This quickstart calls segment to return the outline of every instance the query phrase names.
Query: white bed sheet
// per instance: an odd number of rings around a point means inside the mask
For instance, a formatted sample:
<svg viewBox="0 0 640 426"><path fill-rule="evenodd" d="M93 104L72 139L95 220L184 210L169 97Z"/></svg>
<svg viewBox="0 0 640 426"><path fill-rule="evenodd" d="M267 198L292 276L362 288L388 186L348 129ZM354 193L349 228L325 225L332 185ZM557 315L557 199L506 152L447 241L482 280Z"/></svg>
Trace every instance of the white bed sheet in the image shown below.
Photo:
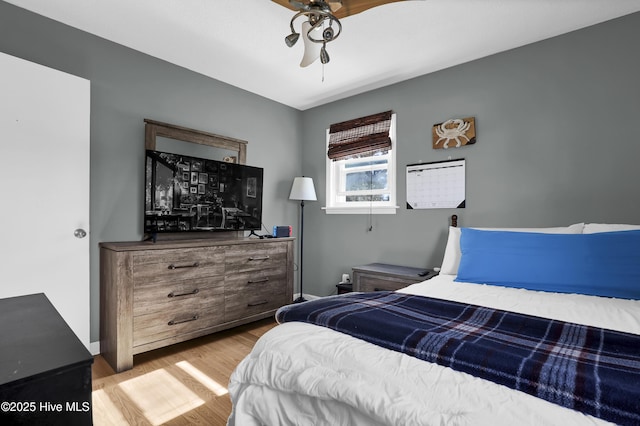
<svg viewBox="0 0 640 426"><path fill-rule="evenodd" d="M239 365L232 375L229 387L234 409L227 423L231 426L276 425L421 425L600 425L609 423L482 379L383 348L326 328L303 323L284 323L272 329L259 340L252 351ZM430 280L407 287L402 292L452 300L640 334L640 301L624 300L581 295L555 294L474 284L453 282L454 276L441 275Z"/></svg>
<svg viewBox="0 0 640 426"><path fill-rule="evenodd" d="M414 294L472 304L570 322L637 334L640 334L640 301L632 300L574 294L563 294L504 287L482 284L455 282L455 275L439 275L430 280L409 286L397 291L405 293Z"/></svg>

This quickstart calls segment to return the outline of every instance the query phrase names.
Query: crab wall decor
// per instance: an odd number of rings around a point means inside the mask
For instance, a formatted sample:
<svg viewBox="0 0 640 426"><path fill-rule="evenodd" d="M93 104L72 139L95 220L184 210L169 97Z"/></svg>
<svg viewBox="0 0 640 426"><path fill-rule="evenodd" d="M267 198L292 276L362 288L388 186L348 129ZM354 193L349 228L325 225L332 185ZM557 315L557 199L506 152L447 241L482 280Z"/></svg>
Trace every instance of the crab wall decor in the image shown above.
<svg viewBox="0 0 640 426"><path fill-rule="evenodd" d="M442 123L435 124L432 129L432 133L433 149L446 149L452 147L459 147L471 144L475 144L476 140L475 118L473 117L458 119L450 119Z"/></svg>

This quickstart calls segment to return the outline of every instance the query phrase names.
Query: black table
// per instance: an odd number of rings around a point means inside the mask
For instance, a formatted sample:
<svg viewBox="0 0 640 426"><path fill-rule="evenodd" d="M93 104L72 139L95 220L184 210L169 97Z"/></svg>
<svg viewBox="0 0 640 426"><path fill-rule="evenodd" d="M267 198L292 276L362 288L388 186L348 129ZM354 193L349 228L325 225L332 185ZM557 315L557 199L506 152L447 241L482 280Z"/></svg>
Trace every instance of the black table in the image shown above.
<svg viewBox="0 0 640 426"><path fill-rule="evenodd" d="M49 425L92 425L91 394L92 390L91 375L92 356L59 314L43 293L31 295L0 299L0 424Z"/></svg>

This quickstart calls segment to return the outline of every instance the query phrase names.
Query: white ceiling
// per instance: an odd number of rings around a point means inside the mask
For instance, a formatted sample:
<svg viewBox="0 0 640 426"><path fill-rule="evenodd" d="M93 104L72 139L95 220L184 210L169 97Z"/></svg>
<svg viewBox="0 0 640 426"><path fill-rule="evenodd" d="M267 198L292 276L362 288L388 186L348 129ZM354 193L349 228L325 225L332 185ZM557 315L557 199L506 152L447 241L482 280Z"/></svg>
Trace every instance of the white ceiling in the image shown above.
<svg viewBox="0 0 640 426"><path fill-rule="evenodd" d="M77 28L287 105L302 110L544 39L631 13L640 11L640 0L412 0L385 5L342 19L343 32L337 40L326 46L332 60L323 67L318 61L307 68L298 67L304 50L301 42L289 49L284 42L293 12L269 0L5 0L8 2Z"/></svg>

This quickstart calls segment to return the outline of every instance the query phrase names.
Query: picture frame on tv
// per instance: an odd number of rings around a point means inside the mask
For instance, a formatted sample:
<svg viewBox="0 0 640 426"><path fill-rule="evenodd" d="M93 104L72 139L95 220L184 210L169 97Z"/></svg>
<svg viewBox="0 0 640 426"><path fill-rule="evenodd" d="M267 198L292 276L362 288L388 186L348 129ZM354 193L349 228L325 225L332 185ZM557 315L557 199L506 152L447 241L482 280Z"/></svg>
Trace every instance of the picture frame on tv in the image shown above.
<svg viewBox="0 0 640 426"><path fill-rule="evenodd" d="M219 231L254 231L262 228L263 169L247 165L146 149L144 228L144 234Z"/></svg>

